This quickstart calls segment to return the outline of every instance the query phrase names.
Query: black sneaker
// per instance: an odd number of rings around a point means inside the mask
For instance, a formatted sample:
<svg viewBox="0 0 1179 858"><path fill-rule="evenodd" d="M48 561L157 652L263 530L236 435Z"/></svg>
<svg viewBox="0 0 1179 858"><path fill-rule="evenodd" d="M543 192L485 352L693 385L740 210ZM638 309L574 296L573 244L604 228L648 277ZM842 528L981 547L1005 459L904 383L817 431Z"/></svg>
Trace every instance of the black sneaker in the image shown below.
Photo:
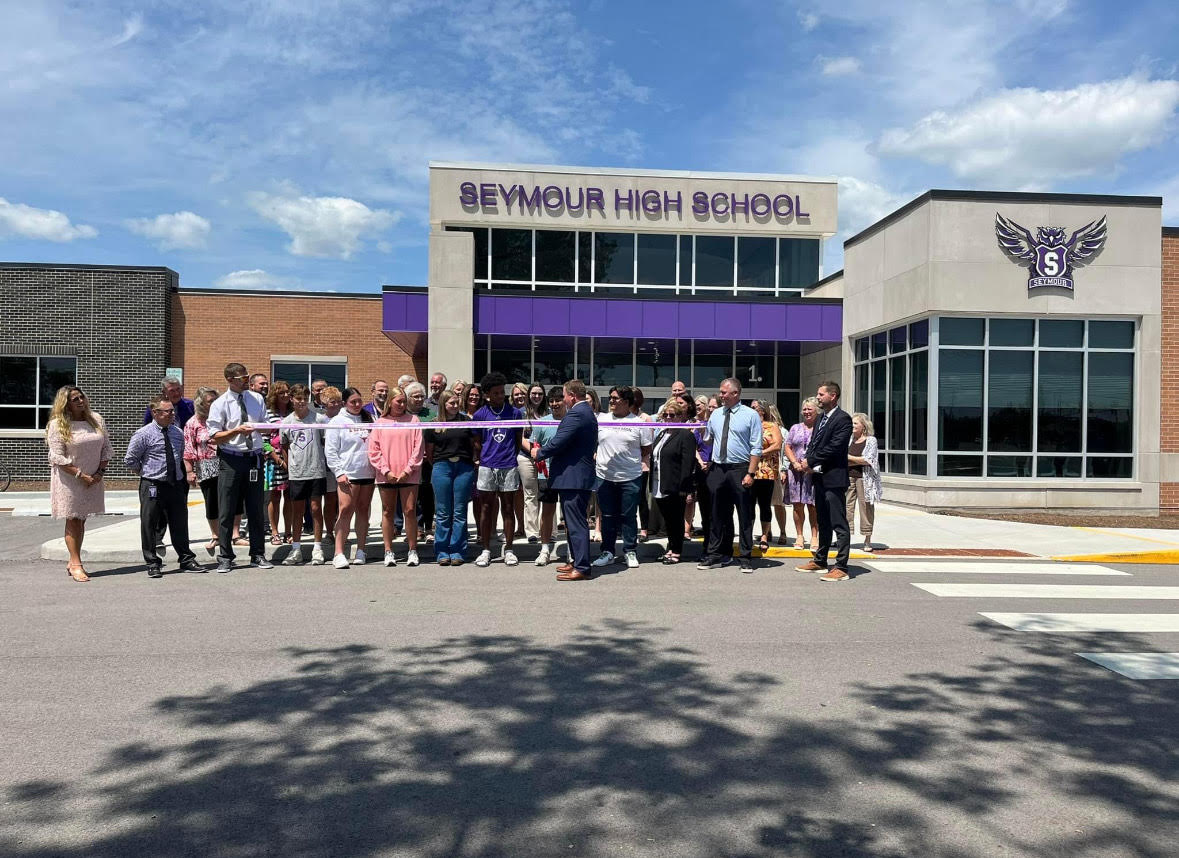
<svg viewBox="0 0 1179 858"><path fill-rule="evenodd" d="M265 569L273 569L274 565L268 561L265 555L256 555L250 557L250 565L256 568Z"/></svg>
<svg viewBox="0 0 1179 858"><path fill-rule="evenodd" d="M204 573L208 571L206 567L202 565L195 559L190 559L181 563L179 567L182 571L200 573Z"/></svg>
<svg viewBox="0 0 1179 858"><path fill-rule="evenodd" d="M216 569L217 573L227 573L233 570L233 560L223 558L218 561Z"/></svg>
<svg viewBox="0 0 1179 858"><path fill-rule="evenodd" d="M751 560L742 558L739 562L739 567L741 572L747 574L754 572L754 565Z"/></svg>
<svg viewBox="0 0 1179 858"><path fill-rule="evenodd" d="M163 576L162 568L158 566L149 566L147 569L147 574L149 578L162 578Z"/></svg>
<svg viewBox="0 0 1179 858"><path fill-rule="evenodd" d="M705 570L719 567L721 559L707 554L701 557L696 567L699 570Z"/></svg>

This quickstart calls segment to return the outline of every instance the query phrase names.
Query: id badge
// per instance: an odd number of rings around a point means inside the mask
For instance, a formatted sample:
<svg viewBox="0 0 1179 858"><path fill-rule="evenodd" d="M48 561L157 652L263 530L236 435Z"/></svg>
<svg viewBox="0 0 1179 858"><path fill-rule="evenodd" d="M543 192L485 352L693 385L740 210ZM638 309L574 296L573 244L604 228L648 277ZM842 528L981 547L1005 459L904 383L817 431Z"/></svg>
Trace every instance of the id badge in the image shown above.
<svg viewBox="0 0 1179 858"><path fill-rule="evenodd" d="M256 468L251 468L249 472L248 478L250 483L257 483L259 475L259 470Z"/></svg>
<svg viewBox="0 0 1179 858"><path fill-rule="evenodd" d="M151 498L157 498L157 492L158 490L156 485L152 485L148 487L148 496Z"/></svg>

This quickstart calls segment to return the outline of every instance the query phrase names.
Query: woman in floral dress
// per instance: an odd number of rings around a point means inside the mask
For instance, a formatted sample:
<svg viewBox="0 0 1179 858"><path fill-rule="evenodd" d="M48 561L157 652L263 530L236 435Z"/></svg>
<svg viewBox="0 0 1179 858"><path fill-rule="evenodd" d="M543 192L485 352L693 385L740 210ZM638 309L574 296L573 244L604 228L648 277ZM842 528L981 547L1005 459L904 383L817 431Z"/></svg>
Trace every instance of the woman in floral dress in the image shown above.
<svg viewBox="0 0 1179 858"><path fill-rule="evenodd" d="M815 543L817 532L817 516L811 475L805 472L801 465L815 425L818 412L818 402L813 396L803 402L801 410L802 421L791 426L782 449L788 460L788 466L782 477L787 485L787 498L792 506L796 534L794 548L812 547ZM806 515L809 515L811 542L804 544L803 525Z"/></svg>

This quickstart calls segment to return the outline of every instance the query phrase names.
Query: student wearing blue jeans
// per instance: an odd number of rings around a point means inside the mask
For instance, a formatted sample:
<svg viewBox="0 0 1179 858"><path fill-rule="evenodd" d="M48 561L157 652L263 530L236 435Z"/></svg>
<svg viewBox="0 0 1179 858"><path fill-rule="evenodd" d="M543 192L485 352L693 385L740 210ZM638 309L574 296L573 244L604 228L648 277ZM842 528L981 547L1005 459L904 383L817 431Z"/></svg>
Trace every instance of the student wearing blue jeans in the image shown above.
<svg viewBox="0 0 1179 858"><path fill-rule="evenodd" d="M597 493L602 535L601 552L592 565L599 568L613 564L618 559L615 554L616 541L621 530L626 565L631 568L638 566L637 551L638 525L636 517L642 485L642 462L652 449L654 430L631 411L635 401L634 389L628 386L612 388L609 395L609 412L599 417L598 445L596 459ZM634 428L608 428L608 424L634 424Z"/></svg>
<svg viewBox="0 0 1179 858"><path fill-rule="evenodd" d="M454 427L424 430L423 437L427 458L433 462L431 480L435 496L435 557L440 566L457 566L464 562L468 538L467 511L475 481L476 470L474 462L478 455L479 433L461 425L471 419L461 410L461 400L451 391L443 391L439 396L439 421L456 423Z"/></svg>

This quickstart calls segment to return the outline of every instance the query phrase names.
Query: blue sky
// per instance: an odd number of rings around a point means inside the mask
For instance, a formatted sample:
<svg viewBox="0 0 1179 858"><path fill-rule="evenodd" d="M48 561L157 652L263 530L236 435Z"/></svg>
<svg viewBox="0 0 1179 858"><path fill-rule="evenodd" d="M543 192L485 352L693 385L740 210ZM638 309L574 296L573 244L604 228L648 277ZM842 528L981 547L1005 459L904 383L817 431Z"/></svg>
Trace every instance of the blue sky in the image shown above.
<svg viewBox="0 0 1179 858"><path fill-rule="evenodd" d="M427 164L430 159L807 174L840 178L840 235L826 243L825 271L842 266L840 241L930 187L1162 195L1165 224L1179 224L1179 3L1006 0L987 2L632 2L349 0L214 0L143 3L0 0L0 118L0 260L166 265L180 272L182 285L373 292L383 284L426 283Z"/></svg>

